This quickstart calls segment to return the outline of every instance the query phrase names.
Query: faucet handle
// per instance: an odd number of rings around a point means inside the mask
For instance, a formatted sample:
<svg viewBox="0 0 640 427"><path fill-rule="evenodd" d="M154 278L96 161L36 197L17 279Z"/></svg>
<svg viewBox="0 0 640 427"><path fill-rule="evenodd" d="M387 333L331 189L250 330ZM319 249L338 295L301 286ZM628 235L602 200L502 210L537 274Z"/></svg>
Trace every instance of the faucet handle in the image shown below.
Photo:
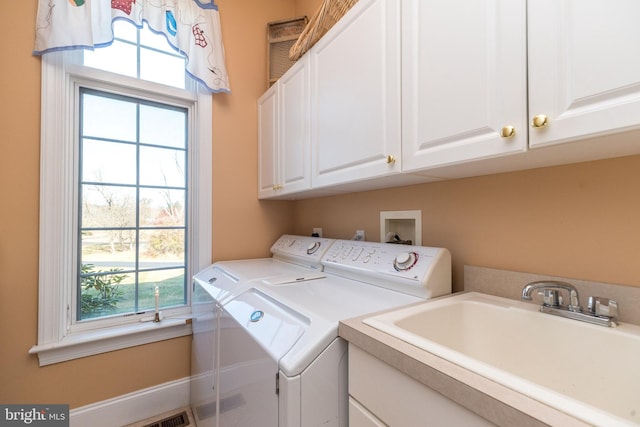
<svg viewBox="0 0 640 427"><path fill-rule="evenodd" d="M545 306L555 307L559 307L562 303L562 297L558 291L554 289L544 288L538 291L538 295L543 297L543 302Z"/></svg>
<svg viewBox="0 0 640 427"><path fill-rule="evenodd" d="M588 311L593 315L600 317L617 318L618 316L618 305L616 301L606 298L590 296L588 300Z"/></svg>

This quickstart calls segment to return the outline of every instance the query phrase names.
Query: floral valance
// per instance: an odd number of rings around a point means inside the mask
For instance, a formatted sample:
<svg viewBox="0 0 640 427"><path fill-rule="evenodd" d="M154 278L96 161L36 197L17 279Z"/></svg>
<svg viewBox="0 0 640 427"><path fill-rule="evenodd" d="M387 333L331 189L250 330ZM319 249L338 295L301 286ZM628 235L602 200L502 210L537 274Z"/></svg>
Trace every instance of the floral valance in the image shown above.
<svg viewBox="0 0 640 427"><path fill-rule="evenodd" d="M113 42L112 22L117 19L126 19L140 27L145 21L153 31L164 34L171 45L187 57L186 70L190 75L200 81L212 92L226 92L230 91L225 63L218 8L214 3L204 3L198 0L39 0L34 54L38 55L57 50L107 46Z"/></svg>

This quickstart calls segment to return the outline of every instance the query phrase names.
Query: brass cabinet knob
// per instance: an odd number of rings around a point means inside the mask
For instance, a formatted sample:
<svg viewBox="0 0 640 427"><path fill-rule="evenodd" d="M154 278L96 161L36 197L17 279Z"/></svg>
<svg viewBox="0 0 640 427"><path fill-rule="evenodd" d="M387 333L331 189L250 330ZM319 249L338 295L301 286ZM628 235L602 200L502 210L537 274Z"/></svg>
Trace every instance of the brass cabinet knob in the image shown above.
<svg viewBox="0 0 640 427"><path fill-rule="evenodd" d="M388 155L386 161L388 164L392 164L395 163L396 160L393 155Z"/></svg>
<svg viewBox="0 0 640 427"><path fill-rule="evenodd" d="M274 191L281 190L283 187L283 185L279 184L275 184L275 186L274 184L272 188Z"/></svg>
<svg viewBox="0 0 640 427"><path fill-rule="evenodd" d="M502 138L509 138L515 136L516 132L515 127L508 125L502 128L500 134Z"/></svg>
<svg viewBox="0 0 640 427"><path fill-rule="evenodd" d="M548 124L549 120L547 116L543 114L541 114L533 117L532 122L532 127L536 128L540 128L544 127Z"/></svg>

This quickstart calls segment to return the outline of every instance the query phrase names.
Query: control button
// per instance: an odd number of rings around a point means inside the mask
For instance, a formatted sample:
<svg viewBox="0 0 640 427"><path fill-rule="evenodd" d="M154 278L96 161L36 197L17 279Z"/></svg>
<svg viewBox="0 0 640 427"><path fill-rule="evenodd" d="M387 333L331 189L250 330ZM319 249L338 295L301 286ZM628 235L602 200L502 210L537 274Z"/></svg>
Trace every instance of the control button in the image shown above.
<svg viewBox="0 0 640 427"><path fill-rule="evenodd" d="M353 257L352 256L352 261L357 261L357 260L362 253L363 252L363 248L360 248L356 250Z"/></svg>
<svg viewBox="0 0 640 427"><path fill-rule="evenodd" d="M312 255L313 254L320 248L321 244L321 243L317 241L308 246L307 251L306 251L308 255Z"/></svg>
<svg viewBox="0 0 640 427"><path fill-rule="evenodd" d="M341 245L340 247L336 248L335 249L333 252L328 254L330 257L335 258L338 256L341 251L342 247Z"/></svg>
<svg viewBox="0 0 640 427"><path fill-rule="evenodd" d="M394 268L398 271L404 271L408 270L413 267L416 263L418 259L418 255L414 252L404 252L397 255L394 261Z"/></svg>
<svg viewBox="0 0 640 427"><path fill-rule="evenodd" d="M342 259L346 259L352 251L353 249L353 247L347 247L343 252L342 256L341 257Z"/></svg>
<svg viewBox="0 0 640 427"><path fill-rule="evenodd" d="M368 254L363 260L363 261L365 264L369 262L370 262L371 258Z"/></svg>

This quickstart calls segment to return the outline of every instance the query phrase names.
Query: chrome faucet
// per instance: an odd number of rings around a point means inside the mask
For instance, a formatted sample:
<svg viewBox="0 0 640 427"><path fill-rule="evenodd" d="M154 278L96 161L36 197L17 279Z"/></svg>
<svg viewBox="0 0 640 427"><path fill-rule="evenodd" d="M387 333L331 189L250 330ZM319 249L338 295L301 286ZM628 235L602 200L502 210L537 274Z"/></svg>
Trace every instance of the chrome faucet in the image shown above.
<svg viewBox="0 0 640 427"><path fill-rule="evenodd" d="M532 300L531 294L535 289L540 289L544 299L544 305L551 307L561 307L561 299L557 290L565 290L569 292L570 302L566 308L570 311L577 312L582 312L582 308L579 302L579 297L577 289L571 284L564 282L549 280L530 282L522 289L522 299L527 300Z"/></svg>
<svg viewBox="0 0 640 427"><path fill-rule="evenodd" d="M543 296L543 303L540 308L541 312L578 320L584 321L595 324L612 327L617 326L616 322L618 314L618 309L617 302L606 298L594 297L589 297L589 303L587 312L583 312L582 307L579 302L579 297L577 289L569 283L551 280L529 282L522 290L521 298L525 300L532 300L532 292L539 289L539 294ZM560 290L566 290L569 294L570 303L566 306L562 306L562 299L560 295Z"/></svg>

